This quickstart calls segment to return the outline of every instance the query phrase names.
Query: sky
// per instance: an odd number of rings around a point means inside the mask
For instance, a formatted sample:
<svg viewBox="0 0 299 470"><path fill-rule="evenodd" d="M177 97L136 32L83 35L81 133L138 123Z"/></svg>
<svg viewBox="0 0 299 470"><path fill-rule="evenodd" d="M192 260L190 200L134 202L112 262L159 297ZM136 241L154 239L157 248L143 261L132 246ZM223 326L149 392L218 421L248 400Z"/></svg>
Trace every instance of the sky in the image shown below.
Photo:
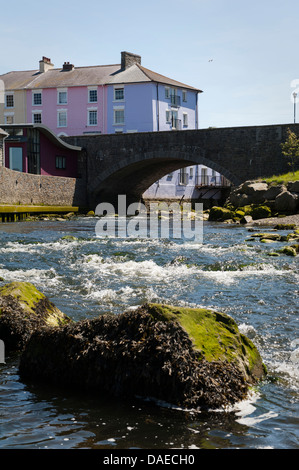
<svg viewBox="0 0 299 470"><path fill-rule="evenodd" d="M137 0L90 0L85 2L76 0L52 0L44 3L39 0L16 0L11 4L0 0L1 11L4 15L0 29L1 48L0 74L15 70L37 70L42 56L49 57L56 67L61 67L66 60L77 66L120 64L121 50L141 55L143 66L156 72L197 88L203 91L199 96L199 128L281 124L294 122L294 99L291 94L297 90L296 113L299 100L299 64L298 55L299 33L299 0L168 0L152 0L148 2Z"/></svg>

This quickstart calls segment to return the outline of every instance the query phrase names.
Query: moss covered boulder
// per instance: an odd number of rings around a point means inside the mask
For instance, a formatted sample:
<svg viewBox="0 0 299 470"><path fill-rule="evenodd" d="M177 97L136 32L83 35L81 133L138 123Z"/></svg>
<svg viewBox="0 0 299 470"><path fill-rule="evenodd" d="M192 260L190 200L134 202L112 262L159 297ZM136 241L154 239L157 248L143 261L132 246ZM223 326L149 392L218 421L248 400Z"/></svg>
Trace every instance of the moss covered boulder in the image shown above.
<svg viewBox="0 0 299 470"><path fill-rule="evenodd" d="M72 321L63 313L42 293L33 285L27 282L14 282L0 287L0 339L4 341L7 352L22 350L31 335L36 330L48 326L58 327L64 325Z"/></svg>
<svg viewBox="0 0 299 470"><path fill-rule="evenodd" d="M259 205L261 206L254 207L252 210L251 215L253 219L254 220L255 220L272 217L271 216L271 210L268 206L264 205Z"/></svg>
<svg viewBox="0 0 299 470"><path fill-rule="evenodd" d="M291 245L293 246L286 246L279 250L278 249L278 253L280 253L284 254L288 256L293 256L293 257L297 256L298 252L298 249L296 245Z"/></svg>
<svg viewBox="0 0 299 470"><path fill-rule="evenodd" d="M233 404L247 397L249 386L265 376L265 369L258 351L249 339L240 333L234 320L226 315L203 309L178 308L173 306L154 304L147 304L137 309L118 315L107 314L91 320L85 320L59 328L44 328L33 333L21 356L19 371L22 380L37 380L67 387L89 390L101 394L106 393L122 397L152 397L180 406L204 409L213 409Z"/></svg>
<svg viewBox="0 0 299 470"><path fill-rule="evenodd" d="M210 210L209 217L208 221L224 221L229 219L233 219L234 215L234 211L233 213L230 209L223 207L213 206Z"/></svg>

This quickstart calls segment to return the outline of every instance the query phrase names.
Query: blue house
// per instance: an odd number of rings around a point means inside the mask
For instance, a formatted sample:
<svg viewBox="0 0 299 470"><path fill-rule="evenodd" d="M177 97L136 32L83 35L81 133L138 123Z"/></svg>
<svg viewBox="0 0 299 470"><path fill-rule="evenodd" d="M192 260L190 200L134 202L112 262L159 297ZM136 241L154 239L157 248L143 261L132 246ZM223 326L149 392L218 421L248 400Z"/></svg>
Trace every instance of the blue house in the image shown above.
<svg viewBox="0 0 299 470"><path fill-rule="evenodd" d="M107 133L162 131L193 129L198 129L197 107L198 103L198 94L203 91L161 75L146 68L141 65L141 57L127 52L122 52L122 59L121 68L110 76L107 82L108 87L107 108Z"/></svg>
<svg viewBox="0 0 299 470"><path fill-rule="evenodd" d="M198 129L198 95L203 92L198 89L156 73L142 66L140 56L126 52L122 52L122 59L121 68L110 76L107 95L107 133L156 132L178 130ZM218 199L221 195L217 188L230 184L220 174L209 168L199 165L195 165L190 167L175 171L159 180L144 193L144 198L155 199L183 199L211 198Z"/></svg>

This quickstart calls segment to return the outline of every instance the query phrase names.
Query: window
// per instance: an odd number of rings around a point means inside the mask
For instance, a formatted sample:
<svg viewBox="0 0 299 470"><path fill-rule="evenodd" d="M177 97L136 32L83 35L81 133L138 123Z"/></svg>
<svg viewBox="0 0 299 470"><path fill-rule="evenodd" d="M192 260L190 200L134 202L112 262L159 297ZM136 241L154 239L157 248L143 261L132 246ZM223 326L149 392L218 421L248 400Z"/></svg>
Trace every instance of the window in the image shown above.
<svg viewBox="0 0 299 470"><path fill-rule="evenodd" d="M114 88L114 100L116 101L120 101L124 100L124 88L122 87L120 88Z"/></svg>
<svg viewBox="0 0 299 470"><path fill-rule="evenodd" d="M59 110L57 116L57 126L60 127L67 127L67 111L65 110Z"/></svg>
<svg viewBox="0 0 299 470"><path fill-rule="evenodd" d="M6 97L6 108L10 108L14 107L14 95L12 94L7 94Z"/></svg>
<svg viewBox="0 0 299 470"><path fill-rule="evenodd" d="M114 109L114 123L115 125L124 124L124 108L118 108Z"/></svg>
<svg viewBox="0 0 299 470"><path fill-rule="evenodd" d="M27 147L28 169L28 173L36 174L40 174L41 173L40 164L40 134L38 130L33 128L34 129L27 129L27 136L28 142Z"/></svg>
<svg viewBox="0 0 299 470"><path fill-rule="evenodd" d="M170 97L169 95L171 106L175 106L176 107L180 106L181 102L181 99L179 95L178 97L177 91L178 90L174 88L170 88Z"/></svg>
<svg viewBox="0 0 299 470"><path fill-rule="evenodd" d="M67 104L67 90L58 90L58 104Z"/></svg>
<svg viewBox="0 0 299 470"><path fill-rule="evenodd" d="M193 167L190 167L190 170L189 175L190 179L192 179L194 175L194 171Z"/></svg>
<svg viewBox="0 0 299 470"><path fill-rule="evenodd" d="M179 184L182 185L187 185L188 183L188 174L186 170L186 168L182 168L180 169L179 178Z"/></svg>
<svg viewBox="0 0 299 470"><path fill-rule="evenodd" d="M169 98L170 96L170 92L169 87L165 87L165 98Z"/></svg>
<svg viewBox="0 0 299 470"><path fill-rule="evenodd" d="M13 170L22 172L23 170L23 151L22 147L10 147L9 150L9 168Z"/></svg>
<svg viewBox="0 0 299 470"><path fill-rule="evenodd" d="M56 156L56 169L65 169L66 167L66 157L64 156Z"/></svg>
<svg viewBox="0 0 299 470"><path fill-rule="evenodd" d="M178 119L178 111L176 110L166 110L166 122L171 124L171 128L179 130L181 127L181 120Z"/></svg>
<svg viewBox="0 0 299 470"><path fill-rule="evenodd" d="M97 121L97 110L88 110L88 125L91 126L96 126L98 122Z"/></svg>
<svg viewBox="0 0 299 470"><path fill-rule="evenodd" d="M182 91L182 96L183 102L187 102L187 91L185 90Z"/></svg>
<svg viewBox="0 0 299 470"><path fill-rule="evenodd" d="M8 114L10 115L6 115L4 116L5 120L5 124L13 124L14 122L14 115L12 114Z"/></svg>
<svg viewBox="0 0 299 470"><path fill-rule="evenodd" d="M188 126L188 115L187 113L183 113L183 124L184 126Z"/></svg>
<svg viewBox="0 0 299 470"><path fill-rule="evenodd" d="M34 124L42 123L42 117L41 112L37 112L39 113L33 113L33 118L32 120Z"/></svg>
<svg viewBox="0 0 299 470"><path fill-rule="evenodd" d="M37 105L42 105L42 93L40 92L33 92L33 102L32 104L36 106Z"/></svg>
<svg viewBox="0 0 299 470"><path fill-rule="evenodd" d="M89 96L88 101L90 103L96 103L98 100L97 93L97 89L89 89L88 92L88 98Z"/></svg>

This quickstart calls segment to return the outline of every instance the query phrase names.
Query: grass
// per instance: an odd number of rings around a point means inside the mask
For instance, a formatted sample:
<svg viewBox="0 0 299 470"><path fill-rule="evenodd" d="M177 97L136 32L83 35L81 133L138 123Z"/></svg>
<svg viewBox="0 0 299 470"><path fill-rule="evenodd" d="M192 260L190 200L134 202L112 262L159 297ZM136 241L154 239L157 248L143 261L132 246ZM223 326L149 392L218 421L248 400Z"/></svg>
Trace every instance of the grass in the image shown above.
<svg viewBox="0 0 299 470"><path fill-rule="evenodd" d="M291 172L281 175L273 175L272 177L266 178L262 178L262 180L267 182L269 185L269 183L280 184L291 182L299 180L299 170L295 172L296 173Z"/></svg>

